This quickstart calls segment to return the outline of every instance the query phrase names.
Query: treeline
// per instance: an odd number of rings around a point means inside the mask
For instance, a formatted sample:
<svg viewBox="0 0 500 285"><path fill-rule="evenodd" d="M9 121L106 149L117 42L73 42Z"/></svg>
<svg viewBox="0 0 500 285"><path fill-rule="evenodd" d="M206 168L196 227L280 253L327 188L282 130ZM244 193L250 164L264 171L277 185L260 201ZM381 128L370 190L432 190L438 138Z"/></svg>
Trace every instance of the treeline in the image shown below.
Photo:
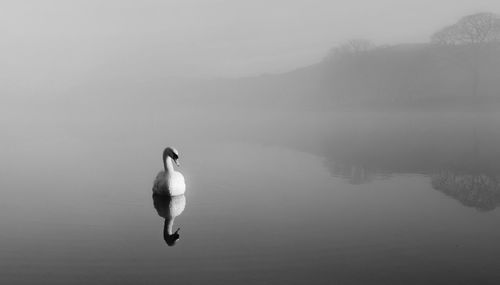
<svg viewBox="0 0 500 285"><path fill-rule="evenodd" d="M284 74L266 75L249 78L212 80L192 82L176 91L180 100L192 103L199 102L205 104L238 106L264 108L289 108L334 110L358 109L387 109L391 110L404 109L447 109L458 110L484 108L496 109L500 104L500 20L497 15L490 13L479 13L461 18L455 23L439 30L431 36L429 42L418 44L404 44L389 46L377 46L370 41L361 39L351 40L333 48L322 62Z"/></svg>
<svg viewBox="0 0 500 285"><path fill-rule="evenodd" d="M494 103L500 103L500 43L487 43L477 47L470 45L438 45L434 44L402 45L377 48L364 52L329 60L322 64L324 80L324 89L333 104L351 106L400 106L428 108L446 107L475 106Z"/></svg>
<svg viewBox="0 0 500 285"><path fill-rule="evenodd" d="M339 104L376 106L381 105L391 106L395 104L400 106L431 108L490 105L488 104L500 102L500 19L495 13L479 13L463 17L453 24L440 29L431 36L428 44L404 45L378 47L366 40L361 39L349 41L333 49L325 59L325 77L329 79L326 89L331 91L331 98Z"/></svg>

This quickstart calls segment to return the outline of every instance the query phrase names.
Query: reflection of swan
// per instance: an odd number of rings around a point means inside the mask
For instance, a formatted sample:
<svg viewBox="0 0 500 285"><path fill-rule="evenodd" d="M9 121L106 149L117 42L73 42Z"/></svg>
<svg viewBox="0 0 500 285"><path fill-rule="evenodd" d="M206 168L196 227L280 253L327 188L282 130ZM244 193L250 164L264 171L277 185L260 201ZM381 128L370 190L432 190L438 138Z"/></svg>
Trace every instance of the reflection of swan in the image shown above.
<svg viewBox="0 0 500 285"><path fill-rule="evenodd" d="M180 172L173 170L173 161L179 167L178 156L178 151L172 148L168 147L163 151L163 159L164 171L161 171L158 173L154 182L153 191L154 194L167 195L173 196L180 195L184 194L185 190L185 181L183 176Z"/></svg>
<svg viewBox="0 0 500 285"><path fill-rule="evenodd" d="M179 233L180 227L173 233L173 225L175 217L179 216L183 211L186 204L186 200L184 195L174 196L172 197L170 196L153 194L153 200L154 206L157 211L158 215L165 219L164 224L163 236L165 241L169 246L173 246L179 238Z"/></svg>

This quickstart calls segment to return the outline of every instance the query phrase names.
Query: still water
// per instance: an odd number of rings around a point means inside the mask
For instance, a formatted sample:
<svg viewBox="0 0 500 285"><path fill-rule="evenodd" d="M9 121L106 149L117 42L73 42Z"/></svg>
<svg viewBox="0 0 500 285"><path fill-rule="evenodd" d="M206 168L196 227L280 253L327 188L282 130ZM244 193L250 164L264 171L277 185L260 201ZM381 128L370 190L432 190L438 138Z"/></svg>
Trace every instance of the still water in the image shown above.
<svg viewBox="0 0 500 285"><path fill-rule="evenodd" d="M34 121L5 115L0 167L0 242L0 284L201 284L499 284L498 262L500 255L500 145L500 116L493 114L310 114L260 113L256 116L239 112L223 115L192 112L175 114L167 118L157 115L114 118L108 114L83 120L57 117ZM180 171L184 174L187 186L186 196L173 201L153 199L151 189L156 173L162 169L161 152L169 144L180 151ZM170 221L180 237L172 247L164 241L164 227Z"/></svg>

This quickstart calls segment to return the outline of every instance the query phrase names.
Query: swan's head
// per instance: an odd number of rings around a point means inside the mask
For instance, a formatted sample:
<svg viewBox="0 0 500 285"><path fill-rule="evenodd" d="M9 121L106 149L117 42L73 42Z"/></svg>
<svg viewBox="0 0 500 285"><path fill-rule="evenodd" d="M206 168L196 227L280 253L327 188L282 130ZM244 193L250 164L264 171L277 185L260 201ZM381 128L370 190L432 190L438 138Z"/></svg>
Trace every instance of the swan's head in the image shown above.
<svg viewBox="0 0 500 285"><path fill-rule="evenodd" d="M174 161L177 166L180 166L178 159L179 159L179 154L177 150L174 148L168 147L164 150L163 155L163 161L164 161L168 158L166 157L171 157L173 161Z"/></svg>
<svg viewBox="0 0 500 285"><path fill-rule="evenodd" d="M176 242L180 237L180 235L178 233L180 229L179 227L173 234L169 234L164 232L164 239L165 241L168 246L174 246Z"/></svg>

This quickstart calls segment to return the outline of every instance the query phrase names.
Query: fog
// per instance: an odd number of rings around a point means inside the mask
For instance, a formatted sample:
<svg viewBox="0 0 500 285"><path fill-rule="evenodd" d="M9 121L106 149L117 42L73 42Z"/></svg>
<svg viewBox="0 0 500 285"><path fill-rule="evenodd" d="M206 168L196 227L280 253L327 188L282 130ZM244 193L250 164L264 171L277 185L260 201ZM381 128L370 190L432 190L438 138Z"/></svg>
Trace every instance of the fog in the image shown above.
<svg viewBox="0 0 500 285"><path fill-rule="evenodd" d="M56 109L66 108L66 103L86 101L96 95L104 101L126 101L130 97L147 97L155 94L164 98L179 99L181 94L198 92L178 90L179 85L193 86L191 79L249 77L265 74L281 74L322 62L331 49L353 38L366 38L378 46L428 42L431 35L442 27L454 23L464 15L484 11L500 11L500 5L495 1L399 1L281 1L140 1L51 1L1 1L0 11L2 36L0 40L2 47L0 75L2 81L1 90L5 105L24 106L26 102L38 104L36 108L52 110L50 104L57 104ZM245 86L245 91L259 90L262 85L275 84L275 79L265 83Z"/></svg>
<svg viewBox="0 0 500 285"><path fill-rule="evenodd" d="M0 125L2 141L0 151L0 194L1 236L0 283L101 284L207 283L222 284L448 284L497 283L498 224L500 199L500 134L498 130L500 99L500 6L497 1L253 1L114 1L0 1ZM152 196L152 186L157 175L167 171L160 158L166 146L178 148L181 166L174 169L185 176L187 192L178 198ZM172 238L175 228L181 228L179 237Z"/></svg>
<svg viewBox="0 0 500 285"><path fill-rule="evenodd" d="M0 8L2 21L2 69L10 70L8 76L18 82L33 82L39 88L48 86L47 80L54 80L58 86L74 83L100 75L119 74L145 77L170 76L226 76L233 77L282 72L320 61L331 47L352 38L367 38L379 44L388 44L425 42L434 31L455 21L463 15L484 11L499 12L500 7L497 1L398 1L394 0L372 1L195 1L71 1L53 0L41 2L40 1L2 1Z"/></svg>

